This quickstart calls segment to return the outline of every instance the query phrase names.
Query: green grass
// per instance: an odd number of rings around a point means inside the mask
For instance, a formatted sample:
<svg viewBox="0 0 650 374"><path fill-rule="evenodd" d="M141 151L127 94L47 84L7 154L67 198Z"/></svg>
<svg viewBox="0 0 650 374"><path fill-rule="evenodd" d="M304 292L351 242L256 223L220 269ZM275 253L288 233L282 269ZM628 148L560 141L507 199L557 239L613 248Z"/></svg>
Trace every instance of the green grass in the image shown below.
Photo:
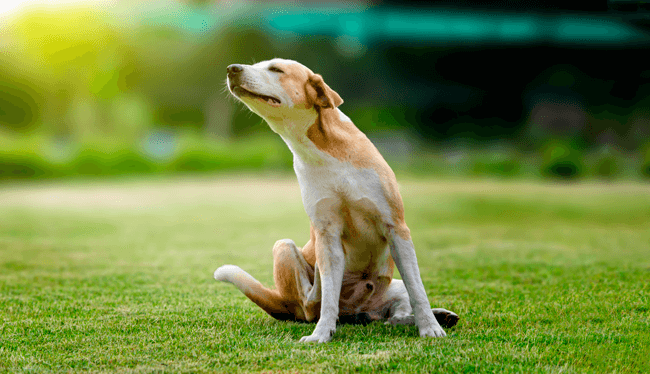
<svg viewBox="0 0 650 374"><path fill-rule="evenodd" d="M367 326L341 326L331 343L324 345L300 345L296 340L312 332L313 325L274 321L230 285L214 282L212 272L223 263L237 264L268 285L272 280L271 248L276 239L291 238L302 244L308 239L308 225L295 179L250 177L206 178L162 179L4 185L0 191L0 372L36 372L300 372L595 372L650 372L650 186L641 184L540 184L520 182L401 180L401 188L425 286L432 306L449 308L462 317L445 339L419 339L416 327L388 327L378 323Z"/></svg>

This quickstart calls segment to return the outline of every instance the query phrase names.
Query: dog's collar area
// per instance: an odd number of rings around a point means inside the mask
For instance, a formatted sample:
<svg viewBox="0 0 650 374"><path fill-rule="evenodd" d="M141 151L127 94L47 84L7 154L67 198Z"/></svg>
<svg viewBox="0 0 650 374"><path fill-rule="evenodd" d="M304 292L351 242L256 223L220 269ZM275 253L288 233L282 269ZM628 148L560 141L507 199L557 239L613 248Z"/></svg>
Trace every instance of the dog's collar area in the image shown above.
<svg viewBox="0 0 650 374"><path fill-rule="evenodd" d="M255 93L245 89L237 85L231 86L231 90L237 97L248 96L254 98L261 99L266 102L272 105L277 105L281 104L281 100L271 96L263 95Z"/></svg>

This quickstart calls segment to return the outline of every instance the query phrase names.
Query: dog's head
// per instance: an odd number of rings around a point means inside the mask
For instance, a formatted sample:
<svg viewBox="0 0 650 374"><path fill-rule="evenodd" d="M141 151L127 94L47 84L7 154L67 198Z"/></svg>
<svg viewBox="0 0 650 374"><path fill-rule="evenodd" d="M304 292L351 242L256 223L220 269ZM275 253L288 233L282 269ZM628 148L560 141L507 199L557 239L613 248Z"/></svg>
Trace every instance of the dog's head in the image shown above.
<svg viewBox="0 0 650 374"><path fill-rule="evenodd" d="M297 115L301 112L339 107L343 101L338 94L334 91L324 82L322 77L296 61L280 59L273 59L252 65L234 64L227 67L227 84L231 93L256 113L270 122L281 122L287 119L297 119Z"/></svg>

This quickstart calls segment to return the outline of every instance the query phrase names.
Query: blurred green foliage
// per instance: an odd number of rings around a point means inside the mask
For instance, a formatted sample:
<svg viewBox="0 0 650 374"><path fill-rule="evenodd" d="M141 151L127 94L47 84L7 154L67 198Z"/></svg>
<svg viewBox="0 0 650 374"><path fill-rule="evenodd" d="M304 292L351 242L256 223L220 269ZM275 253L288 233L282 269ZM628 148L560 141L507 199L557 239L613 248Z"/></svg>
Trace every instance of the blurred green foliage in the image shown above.
<svg viewBox="0 0 650 374"><path fill-rule="evenodd" d="M547 176L553 177L570 178L575 178L581 176L584 172L585 167L583 163L583 155L577 147L569 143L556 141L547 145L543 153L542 172Z"/></svg>
<svg viewBox="0 0 650 374"><path fill-rule="evenodd" d="M641 169L642 172L645 176L650 177L650 143L646 148L645 152L644 152L642 164Z"/></svg>
<svg viewBox="0 0 650 374"><path fill-rule="evenodd" d="M281 140L266 136L251 137L237 142L210 140L191 132L187 132L169 137L170 144L164 146L164 153L157 152L150 142L144 141L140 143L110 142L99 139L89 140L79 143L63 143L44 138L31 137L11 140L0 139L0 180L30 178L49 178L83 176L140 174L159 173L219 171L232 170L290 170L293 156Z"/></svg>
<svg viewBox="0 0 650 374"><path fill-rule="evenodd" d="M146 2L105 8L87 3L27 7L21 12L0 19L0 173L0 180L56 177L214 171L236 169L289 170L292 156L278 137L258 118L229 96L225 87L225 67L234 62L248 63L274 57L297 58L317 72L321 72L347 95L345 82L371 65L388 82L396 76L385 62L386 56L359 43L358 39L316 34L297 36L290 31L280 31L285 37L273 37L258 22L275 11L261 4L231 3L212 8L169 1L160 3ZM347 101L344 110L374 141L395 169L427 174L507 177L546 176L569 178L593 176L607 178L650 176L650 156L643 143L648 136L642 132L647 115L640 106L631 118L639 123L640 134L626 140L634 149L620 150L613 144L598 148L586 146L595 140L559 132L536 120L546 118L550 107L539 107L540 116L522 119L523 130L512 139L495 140L476 131L492 131L467 116L457 118L453 111L447 113L454 122L445 134L438 134L413 107L365 99ZM600 133L630 119L612 112L606 107L590 117L591 133ZM552 86L573 85L573 75L552 75L549 81ZM357 91L385 91L386 82L368 81ZM320 56L332 56L350 68L339 72ZM470 144L483 136L487 141ZM432 114L440 117L440 109Z"/></svg>

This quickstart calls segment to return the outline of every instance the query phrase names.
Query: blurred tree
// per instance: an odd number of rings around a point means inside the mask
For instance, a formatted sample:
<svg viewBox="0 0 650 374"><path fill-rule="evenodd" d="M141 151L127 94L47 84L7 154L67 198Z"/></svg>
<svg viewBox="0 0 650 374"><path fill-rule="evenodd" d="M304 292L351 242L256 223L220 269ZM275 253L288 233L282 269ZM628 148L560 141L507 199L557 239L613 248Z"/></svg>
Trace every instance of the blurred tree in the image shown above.
<svg viewBox="0 0 650 374"><path fill-rule="evenodd" d="M23 132L32 129L39 119L40 113L38 101L41 100L31 87L18 83L9 80L5 77L0 83L0 125L10 129Z"/></svg>
<svg viewBox="0 0 650 374"><path fill-rule="evenodd" d="M564 178L574 178L584 175L585 169L582 152L575 146L568 142L560 141L551 141L544 148L541 169L542 174L546 176Z"/></svg>

